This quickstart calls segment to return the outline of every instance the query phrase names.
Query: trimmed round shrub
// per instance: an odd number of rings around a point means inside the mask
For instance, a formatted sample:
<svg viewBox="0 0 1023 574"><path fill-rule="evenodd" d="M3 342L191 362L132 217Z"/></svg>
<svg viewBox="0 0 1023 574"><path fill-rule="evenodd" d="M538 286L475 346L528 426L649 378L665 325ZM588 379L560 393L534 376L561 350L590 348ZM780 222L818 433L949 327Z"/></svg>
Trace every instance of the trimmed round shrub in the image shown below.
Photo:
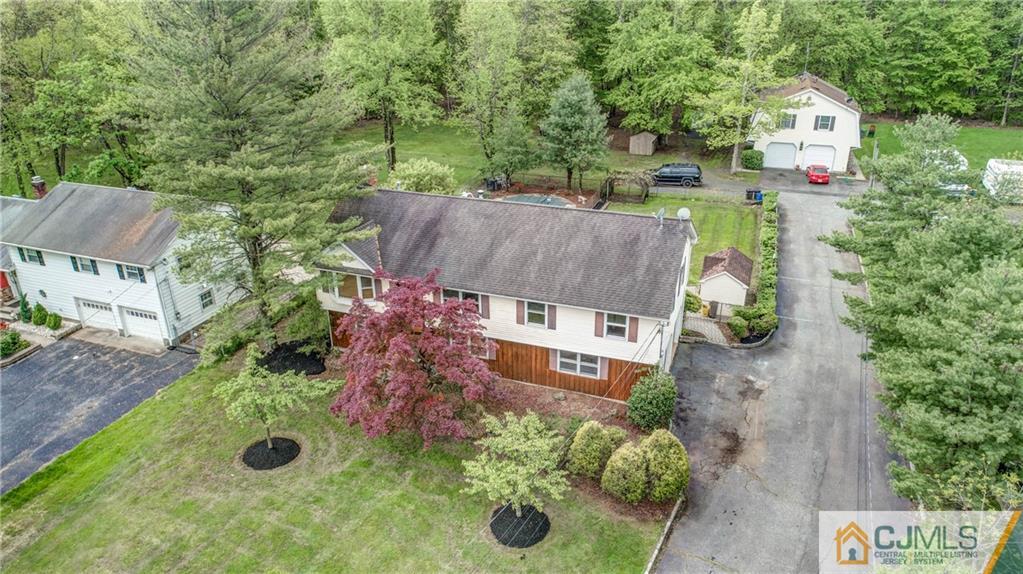
<svg viewBox="0 0 1023 574"><path fill-rule="evenodd" d="M757 318L750 322L750 328L755 333L762 334L766 334L778 327L778 318L776 314L772 313L765 313L765 314Z"/></svg>
<svg viewBox="0 0 1023 574"><path fill-rule="evenodd" d="M702 301L700 297L694 293L686 291L684 304L686 312L699 312L702 308Z"/></svg>
<svg viewBox="0 0 1023 574"><path fill-rule="evenodd" d="M577 431L568 452L568 460L567 469L573 474L593 478L598 478L609 458L616 448L624 442L626 437L626 431L616 426L605 426L596 421L587 421Z"/></svg>
<svg viewBox="0 0 1023 574"><path fill-rule="evenodd" d="M48 317L48 313L41 303L37 303L33 309L32 314L32 324L37 326L41 326L46 324Z"/></svg>
<svg viewBox="0 0 1023 574"><path fill-rule="evenodd" d="M648 485L648 478L647 459L643 450L630 443L625 443L616 450L609 459L601 479L601 487L603 491L623 501L635 504L641 501L646 494Z"/></svg>
<svg viewBox="0 0 1023 574"><path fill-rule="evenodd" d="M690 478L690 465L687 452L681 442L669 431L661 429L654 432L642 441L640 447L646 454L650 484L649 498L656 503L676 499L684 492L688 485Z"/></svg>
<svg viewBox="0 0 1023 574"><path fill-rule="evenodd" d="M744 169L753 170L759 170L763 169L764 155L763 151L752 149L748 149L741 152L741 164Z"/></svg>
<svg viewBox="0 0 1023 574"><path fill-rule="evenodd" d="M741 339L748 336L749 333L747 320L737 316L733 316L727 321L727 325L731 331L737 338Z"/></svg>
<svg viewBox="0 0 1023 574"><path fill-rule="evenodd" d="M678 393L678 389L675 379L671 374L660 369L656 369L645 374L633 388L627 401L628 409L628 417L630 421L645 430L651 430L667 426L673 414Z"/></svg>
<svg viewBox="0 0 1023 574"><path fill-rule="evenodd" d="M49 329L53 330L57 330L61 328L62 322L62 317L55 313L50 313L47 319L46 325Z"/></svg>

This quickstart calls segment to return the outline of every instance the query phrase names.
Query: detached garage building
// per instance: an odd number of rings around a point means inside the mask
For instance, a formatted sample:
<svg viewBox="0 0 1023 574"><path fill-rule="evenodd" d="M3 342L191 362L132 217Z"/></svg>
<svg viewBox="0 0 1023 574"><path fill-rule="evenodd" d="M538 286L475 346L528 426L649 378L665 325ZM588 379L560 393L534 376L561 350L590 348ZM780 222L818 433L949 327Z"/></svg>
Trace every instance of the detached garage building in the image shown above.
<svg viewBox="0 0 1023 574"><path fill-rule="evenodd" d="M227 287L180 283L173 269L177 261L173 254L178 227L169 210L153 211L155 193L144 191L62 182L49 193L18 213L16 220L4 227L2 242L14 267L14 282L32 306L39 302L50 312L91 327L114 330L125 336L139 337L173 344L209 318L227 301L231 290Z"/></svg>
<svg viewBox="0 0 1023 574"><path fill-rule="evenodd" d="M795 102L805 102L805 106L792 109L781 119L781 127L777 132L765 136L754 142L754 148L764 152L764 168L803 169L810 165L825 165L833 172L847 172L850 152L860 147L860 109L857 103L839 88L812 75L804 73L796 77L796 82L780 89L780 95ZM754 121L761 120L755 116Z"/></svg>

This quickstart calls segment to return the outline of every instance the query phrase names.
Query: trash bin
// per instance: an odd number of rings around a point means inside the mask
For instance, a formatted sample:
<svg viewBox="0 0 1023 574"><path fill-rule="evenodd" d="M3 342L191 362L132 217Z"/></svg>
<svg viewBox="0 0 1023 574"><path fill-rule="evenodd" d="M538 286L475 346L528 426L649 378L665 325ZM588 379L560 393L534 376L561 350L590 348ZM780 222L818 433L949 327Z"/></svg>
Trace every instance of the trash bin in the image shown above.
<svg viewBox="0 0 1023 574"><path fill-rule="evenodd" d="M757 190L754 195L754 201L758 203L762 202L763 196L762 192L758 190Z"/></svg>
<svg viewBox="0 0 1023 574"><path fill-rule="evenodd" d="M758 188L746 188L746 201L754 201L757 194L762 191Z"/></svg>

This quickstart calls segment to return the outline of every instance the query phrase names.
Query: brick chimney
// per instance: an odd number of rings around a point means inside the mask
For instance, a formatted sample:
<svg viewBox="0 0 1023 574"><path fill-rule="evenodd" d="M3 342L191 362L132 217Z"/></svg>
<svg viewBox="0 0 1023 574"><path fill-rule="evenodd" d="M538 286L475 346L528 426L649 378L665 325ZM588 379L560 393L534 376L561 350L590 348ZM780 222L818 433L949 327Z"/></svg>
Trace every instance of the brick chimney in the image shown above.
<svg viewBox="0 0 1023 574"><path fill-rule="evenodd" d="M40 176L37 175L32 177L31 184L35 191L37 199L42 199L46 195L47 191L47 187L44 179Z"/></svg>

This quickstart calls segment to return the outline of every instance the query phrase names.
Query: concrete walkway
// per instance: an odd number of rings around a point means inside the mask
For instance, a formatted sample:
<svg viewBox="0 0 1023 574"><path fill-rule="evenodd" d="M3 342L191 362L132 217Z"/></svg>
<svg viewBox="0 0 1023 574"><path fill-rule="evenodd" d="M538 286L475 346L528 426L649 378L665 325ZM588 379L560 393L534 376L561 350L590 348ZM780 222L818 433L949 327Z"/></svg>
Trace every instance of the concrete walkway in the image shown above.
<svg viewBox="0 0 1023 574"><path fill-rule="evenodd" d="M708 318L695 313L687 313L683 322L683 328L703 334L709 342L720 344L727 344L727 340L718 325L718 322L713 319Z"/></svg>
<svg viewBox="0 0 1023 574"><path fill-rule="evenodd" d="M693 468L688 502L660 556L657 572L736 572L749 573L814 572L818 571L818 510L906 509L908 504L891 493L884 468L891 459L876 423L878 386L859 354L866 349L865 339L838 322L847 311L843 298L846 293L863 296L863 289L832 279L830 269L857 270L855 257L840 254L817 240L817 236L846 227L847 213L836 205L839 198L799 193L781 194L781 222L778 301L781 323L771 342L758 349L739 350L699 344L680 346L673 369L681 392L675 422L676 432L688 448Z"/></svg>

